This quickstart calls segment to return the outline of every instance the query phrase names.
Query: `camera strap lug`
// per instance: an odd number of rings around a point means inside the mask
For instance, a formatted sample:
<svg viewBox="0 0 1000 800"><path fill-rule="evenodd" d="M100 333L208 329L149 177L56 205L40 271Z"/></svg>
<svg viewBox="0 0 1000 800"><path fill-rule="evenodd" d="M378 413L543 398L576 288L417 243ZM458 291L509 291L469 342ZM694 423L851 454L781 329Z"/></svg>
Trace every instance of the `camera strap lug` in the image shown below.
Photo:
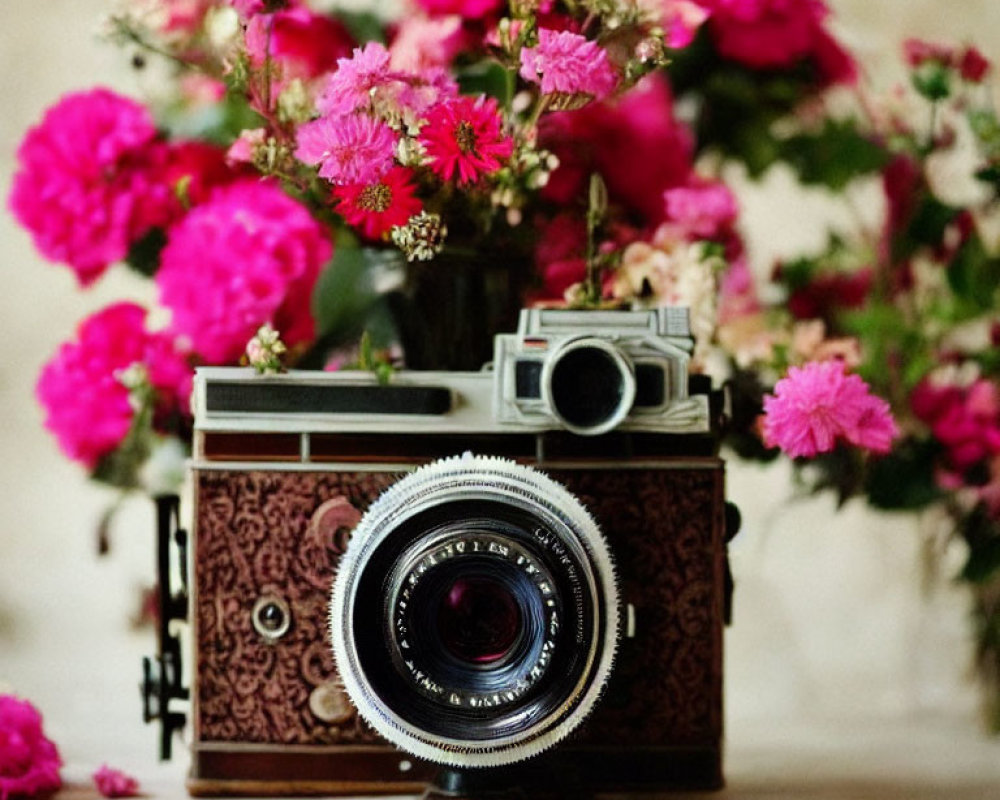
<svg viewBox="0 0 1000 800"><path fill-rule="evenodd" d="M160 724L160 758L167 761L171 758L173 733L185 726L186 714L171 708L172 701L190 699L189 689L183 685L181 644L179 636L171 632L171 622L178 620L187 620L189 607L187 567L188 547L187 532L179 526L179 498L175 494L155 497L157 517L157 569L158 581L157 604L157 655L143 658L143 675L140 687L143 703L143 721L148 723L158 720ZM171 560L172 543L177 549L181 591L174 592L172 585Z"/></svg>

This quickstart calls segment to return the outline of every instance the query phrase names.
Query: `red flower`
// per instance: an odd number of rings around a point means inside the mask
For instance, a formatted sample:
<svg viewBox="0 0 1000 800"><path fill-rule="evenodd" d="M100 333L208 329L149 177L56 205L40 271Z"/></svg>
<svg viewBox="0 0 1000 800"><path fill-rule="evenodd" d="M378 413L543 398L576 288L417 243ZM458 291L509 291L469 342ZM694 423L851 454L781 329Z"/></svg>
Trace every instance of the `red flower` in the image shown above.
<svg viewBox="0 0 1000 800"><path fill-rule="evenodd" d="M614 102L592 103L579 110L544 115L540 124L540 145L556 154L560 163L541 193L544 199L559 204L569 204L586 195L586 185L591 173L598 172L604 178L611 201L623 206L644 225L654 226L664 219L664 190L689 183L692 169L693 139L691 132L674 116L672 95L668 83L657 76L649 76L631 91Z"/></svg>
<svg viewBox="0 0 1000 800"><path fill-rule="evenodd" d="M356 183L340 185L334 188L333 195L338 201L336 209L349 224L360 229L364 236L370 239L376 239L389 232L394 226L405 225L410 217L422 211L422 204L414 195L414 186L409 182L413 173L409 168L396 166L371 183Z"/></svg>
<svg viewBox="0 0 1000 800"><path fill-rule="evenodd" d="M833 273L819 274L806 285L796 288L790 295L787 302L788 311L797 319L812 319L821 318L831 325L840 310L859 308L864 304L872 287L873 275L871 268L864 268L852 273Z"/></svg>
<svg viewBox="0 0 1000 800"><path fill-rule="evenodd" d="M501 131L501 120L495 99L482 96L476 99L469 97L459 97L437 104L427 113L427 122L421 131L419 139L427 154L431 170L445 180L457 179L459 184L473 183L482 175L496 172L513 152L513 140Z"/></svg>
<svg viewBox="0 0 1000 800"><path fill-rule="evenodd" d="M296 77L311 79L335 68L338 59L349 57L355 43L349 31L341 22L327 15L314 12L304 7L292 7L270 15L255 16L249 21L246 32L246 45L252 61L258 65L263 64L268 53L283 65L285 79Z"/></svg>
<svg viewBox="0 0 1000 800"><path fill-rule="evenodd" d="M971 46L962 52L959 62L959 68L962 78L967 81L973 83L977 83L981 82L991 67L991 63L983 55L977 48Z"/></svg>

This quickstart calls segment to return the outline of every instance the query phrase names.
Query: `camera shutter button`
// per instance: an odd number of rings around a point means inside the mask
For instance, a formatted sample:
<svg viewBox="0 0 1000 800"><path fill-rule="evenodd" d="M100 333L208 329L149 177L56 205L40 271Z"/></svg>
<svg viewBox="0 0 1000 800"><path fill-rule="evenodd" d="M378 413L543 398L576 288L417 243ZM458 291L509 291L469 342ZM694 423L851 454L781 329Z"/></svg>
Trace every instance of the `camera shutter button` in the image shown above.
<svg viewBox="0 0 1000 800"><path fill-rule="evenodd" d="M315 688L311 693L309 699L309 708L313 715L324 722L334 725L344 723L354 716L354 708L343 689L335 681L329 681Z"/></svg>

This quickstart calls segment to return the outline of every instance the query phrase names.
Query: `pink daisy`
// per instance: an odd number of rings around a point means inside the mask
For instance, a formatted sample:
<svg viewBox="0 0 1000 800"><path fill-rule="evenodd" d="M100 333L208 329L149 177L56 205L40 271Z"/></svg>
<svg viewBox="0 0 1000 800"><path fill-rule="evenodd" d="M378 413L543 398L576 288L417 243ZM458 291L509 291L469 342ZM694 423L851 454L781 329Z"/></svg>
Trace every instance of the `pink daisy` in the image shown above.
<svg viewBox="0 0 1000 800"><path fill-rule="evenodd" d="M461 96L438 104L429 110L426 123L418 137L425 150L431 170L444 180L457 179L459 184L474 183L481 175L496 172L513 152L513 140L503 133L496 100L492 98Z"/></svg>
<svg viewBox="0 0 1000 800"><path fill-rule="evenodd" d="M775 395L765 397L763 431L765 444L776 446L792 457L809 457L832 450L839 439L874 452L887 452L898 431L887 403L869 393L869 388L859 376L846 374L841 361L809 362L801 368L791 367L787 375L775 385Z"/></svg>
<svg viewBox="0 0 1000 800"><path fill-rule="evenodd" d="M336 116L331 115L303 124L298 130L295 156L306 164L319 165L319 175L337 184L346 183L369 183L376 180L389 169L392 163L397 136L385 122L363 115Z"/></svg>
<svg viewBox="0 0 1000 800"><path fill-rule="evenodd" d="M568 31L557 31L543 28L538 31L538 46L522 49L520 75L527 81L540 84L542 92L546 94L588 95L597 99L603 98L612 92L617 84L617 76L608 59L607 54L600 46L581 35Z"/></svg>
<svg viewBox="0 0 1000 800"><path fill-rule="evenodd" d="M410 183L413 173L409 168L395 166L374 182L346 184L334 188L333 195L338 201L336 209L350 225L360 229L366 238L375 239L390 231L393 227L406 224L411 217L421 211L423 205L414 195L414 186Z"/></svg>
<svg viewBox="0 0 1000 800"><path fill-rule="evenodd" d="M390 54L384 46L377 42L369 42L362 48L355 48L351 57L338 59L336 71L331 74L317 100L317 108L325 115L349 114L360 108L367 106L371 99L371 90L392 81L389 72Z"/></svg>

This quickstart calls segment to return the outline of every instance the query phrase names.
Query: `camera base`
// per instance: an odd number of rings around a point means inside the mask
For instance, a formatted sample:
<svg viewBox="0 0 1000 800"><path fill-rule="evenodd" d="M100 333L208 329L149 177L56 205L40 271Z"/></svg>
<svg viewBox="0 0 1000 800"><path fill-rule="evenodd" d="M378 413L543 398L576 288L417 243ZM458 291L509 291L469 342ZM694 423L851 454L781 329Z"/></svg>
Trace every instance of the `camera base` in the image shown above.
<svg viewBox="0 0 1000 800"><path fill-rule="evenodd" d="M548 786L542 788L530 774L520 771L490 770L467 770L446 768L439 771L431 784L421 796L421 800L542 800L586 800L591 796L589 792L583 791L577 782L559 789Z"/></svg>

